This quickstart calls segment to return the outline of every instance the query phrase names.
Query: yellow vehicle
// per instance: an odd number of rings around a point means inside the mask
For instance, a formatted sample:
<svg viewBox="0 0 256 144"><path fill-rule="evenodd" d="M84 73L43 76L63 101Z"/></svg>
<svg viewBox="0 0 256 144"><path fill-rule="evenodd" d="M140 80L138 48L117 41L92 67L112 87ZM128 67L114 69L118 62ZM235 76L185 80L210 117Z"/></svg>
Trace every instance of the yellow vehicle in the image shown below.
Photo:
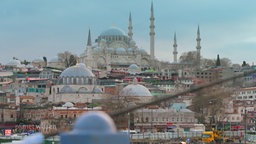
<svg viewBox="0 0 256 144"><path fill-rule="evenodd" d="M222 132L214 130L215 131L206 131L202 133L202 142L205 143L215 143L228 142L232 142L232 140L226 137L222 134Z"/></svg>

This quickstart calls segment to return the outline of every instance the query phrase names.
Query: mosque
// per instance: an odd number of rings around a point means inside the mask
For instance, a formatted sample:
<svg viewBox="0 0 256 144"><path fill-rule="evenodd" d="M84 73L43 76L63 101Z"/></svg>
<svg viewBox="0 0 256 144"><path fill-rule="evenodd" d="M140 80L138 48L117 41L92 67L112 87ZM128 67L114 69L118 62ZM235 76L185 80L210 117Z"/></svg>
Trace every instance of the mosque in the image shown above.
<svg viewBox="0 0 256 144"><path fill-rule="evenodd" d="M93 44L92 43L90 29L89 31L87 45L85 50L83 54L81 54L79 61L85 64L93 69L98 69L110 71L114 69L119 70L127 69L130 65L135 64L140 68L149 68L154 66L155 57L154 52L154 38L155 34L154 29L154 22L153 5L151 5L150 30L150 55L143 49L137 47L136 43L133 39L133 30L131 14L130 13L129 18L128 35L124 31L117 27L112 27L102 32L95 41L97 43Z"/></svg>
<svg viewBox="0 0 256 144"><path fill-rule="evenodd" d="M88 34L88 38L87 45L83 53L80 55L79 60L80 63L85 63L89 67L93 69L97 69L109 71L114 70L127 70L128 67L133 64L137 65L141 69L152 69L159 70L159 61L155 57L155 27L154 20L155 20L153 7L153 3L151 3L150 27L149 25L150 30L149 34L150 40L150 55L143 49L138 47L133 39L133 29L131 12L129 16L128 27L128 31L127 35L124 31L117 27L112 27L102 32L97 38L94 43L92 43L91 36L91 31L89 30ZM199 28L198 26L196 42L197 41L196 51L197 53L197 62L200 63L200 49L201 51L200 41L201 41ZM178 64L177 55L178 55L177 48L176 34L174 35L173 54L173 63Z"/></svg>

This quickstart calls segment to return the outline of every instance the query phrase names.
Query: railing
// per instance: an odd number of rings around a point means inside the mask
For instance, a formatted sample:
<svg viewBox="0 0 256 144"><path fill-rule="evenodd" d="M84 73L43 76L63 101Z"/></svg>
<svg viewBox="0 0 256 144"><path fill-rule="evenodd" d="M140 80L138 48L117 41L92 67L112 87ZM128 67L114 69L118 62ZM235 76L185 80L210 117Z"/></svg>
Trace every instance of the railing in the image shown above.
<svg viewBox="0 0 256 144"><path fill-rule="evenodd" d="M131 139L142 139L159 140L165 140L179 138L185 138L200 137L202 136L202 132L166 132L164 133L143 133L135 134L131 134ZM244 135L244 131L225 131L224 134L224 136L231 137L242 137Z"/></svg>

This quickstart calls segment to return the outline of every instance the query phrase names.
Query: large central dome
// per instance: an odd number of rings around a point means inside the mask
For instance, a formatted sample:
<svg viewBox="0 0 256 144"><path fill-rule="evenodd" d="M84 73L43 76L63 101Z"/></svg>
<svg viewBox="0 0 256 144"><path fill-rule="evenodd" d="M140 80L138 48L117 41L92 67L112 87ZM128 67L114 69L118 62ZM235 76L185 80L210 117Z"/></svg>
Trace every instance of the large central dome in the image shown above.
<svg viewBox="0 0 256 144"><path fill-rule="evenodd" d="M115 27L111 27L111 28L101 33L100 36L125 36L126 35L124 31L119 28Z"/></svg>

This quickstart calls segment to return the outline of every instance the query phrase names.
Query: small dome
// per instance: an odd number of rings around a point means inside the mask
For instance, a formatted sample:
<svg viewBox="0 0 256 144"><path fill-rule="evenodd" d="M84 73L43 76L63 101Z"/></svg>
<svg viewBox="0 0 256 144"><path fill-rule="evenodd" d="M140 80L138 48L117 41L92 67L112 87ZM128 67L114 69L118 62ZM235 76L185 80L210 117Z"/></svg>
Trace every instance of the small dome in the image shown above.
<svg viewBox="0 0 256 144"><path fill-rule="evenodd" d="M140 68L135 64L131 64L128 68L129 69L136 69L136 70Z"/></svg>
<svg viewBox="0 0 256 144"><path fill-rule="evenodd" d="M62 107L66 107L69 108L74 107L74 104L70 102L66 102L63 106L62 104Z"/></svg>
<svg viewBox="0 0 256 144"><path fill-rule="evenodd" d="M100 88L96 87L93 89L93 93L102 93L102 90Z"/></svg>
<svg viewBox="0 0 256 144"><path fill-rule="evenodd" d="M102 51L104 49L99 48L101 47L97 47L92 50L97 53Z"/></svg>
<svg viewBox="0 0 256 144"><path fill-rule="evenodd" d="M128 73L133 74L137 74L141 73L141 69L135 64L131 64L128 68Z"/></svg>
<svg viewBox="0 0 256 144"><path fill-rule="evenodd" d="M124 87L120 93L121 96L152 96L152 95L148 89L142 85L138 84L137 85L137 80L135 77L133 84L127 85L129 86Z"/></svg>
<svg viewBox="0 0 256 144"><path fill-rule="evenodd" d="M76 65L68 68L63 71L60 76L61 77L95 77L91 70L88 69L85 64L81 63L80 63Z"/></svg>
<svg viewBox="0 0 256 144"><path fill-rule="evenodd" d="M119 28L115 27L113 27L101 33L100 36L121 36L119 35L125 36L126 35L124 31Z"/></svg>
<svg viewBox="0 0 256 144"><path fill-rule="evenodd" d="M12 66L16 66L17 67L21 65L21 62L18 60L14 59L12 60L8 63L5 65Z"/></svg>
<svg viewBox="0 0 256 144"><path fill-rule="evenodd" d="M73 91L71 87L69 86L64 86L60 91L60 93L72 93Z"/></svg>
<svg viewBox="0 0 256 144"><path fill-rule="evenodd" d="M139 49L139 52L142 54L147 54L147 52L143 49Z"/></svg>
<svg viewBox="0 0 256 144"><path fill-rule="evenodd" d="M131 40L130 43L130 45L135 46L136 44L137 43L133 40Z"/></svg>
<svg viewBox="0 0 256 144"><path fill-rule="evenodd" d="M132 52L133 50L133 48L128 48L127 50L128 52Z"/></svg>

